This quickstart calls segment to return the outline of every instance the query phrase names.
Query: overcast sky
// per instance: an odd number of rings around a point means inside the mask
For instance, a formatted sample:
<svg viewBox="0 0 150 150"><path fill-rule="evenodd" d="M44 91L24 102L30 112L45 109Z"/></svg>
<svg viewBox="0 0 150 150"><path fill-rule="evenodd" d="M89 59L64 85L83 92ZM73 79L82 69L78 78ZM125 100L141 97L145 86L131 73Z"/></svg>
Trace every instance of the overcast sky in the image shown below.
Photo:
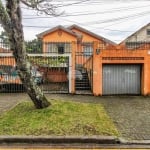
<svg viewBox="0 0 150 150"><path fill-rule="evenodd" d="M36 37L35 35L46 30L58 25L68 26L74 24L76 24L104 37L109 39L117 43L120 42L140 28L150 22L150 0L67 0L69 1L63 0L56 0L64 6L58 8L59 13L60 12L64 11L63 15L58 17L47 16L43 15L37 15L37 12L30 10L24 6L22 6L23 16L23 20L25 39L28 40L34 39ZM75 3L80 2L77 4Z"/></svg>

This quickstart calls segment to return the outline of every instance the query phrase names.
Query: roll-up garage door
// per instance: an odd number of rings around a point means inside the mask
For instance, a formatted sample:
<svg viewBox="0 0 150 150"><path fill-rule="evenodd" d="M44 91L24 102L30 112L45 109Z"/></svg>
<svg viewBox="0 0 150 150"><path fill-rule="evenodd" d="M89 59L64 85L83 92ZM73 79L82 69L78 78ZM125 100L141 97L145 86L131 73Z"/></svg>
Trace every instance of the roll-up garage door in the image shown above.
<svg viewBox="0 0 150 150"><path fill-rule="evenodd" d="M103 83L102 87L103 91L103 95L109 95L126 94L140 94L141 92L141 65L103 65Z"/></svg>

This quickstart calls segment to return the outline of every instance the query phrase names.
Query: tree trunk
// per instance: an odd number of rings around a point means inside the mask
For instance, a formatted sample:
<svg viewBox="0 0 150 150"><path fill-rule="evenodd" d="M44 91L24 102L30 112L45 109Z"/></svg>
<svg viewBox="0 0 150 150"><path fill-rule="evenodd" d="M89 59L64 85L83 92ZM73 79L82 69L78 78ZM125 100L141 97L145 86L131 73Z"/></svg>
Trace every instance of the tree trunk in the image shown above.
<svg viewBox="0 0 150 150"><path fill-rule="evenodd" d="M48 107L50 104L50 102L48 102L42 91L34 81L30 70L31 66L27 58L26 50L24 42L24 36L23 31L21 14L20 5L20 1L18 0L8 0L6 5L7 9L8 15L11 21L9 32L9 34L8 32L11 48L12 52L13 50L13 55L14 55L17 67L18 73L22 82L24 85L28 94L33 102L36 108L40 109L43 108Z"/></svg>
<svg viewBox="0 0 150 150"><path fill-rule="evenodd" d="M28 94L33 102L35 106L35 107L39 109L47 107L50 105L50 101L49 103L41 90L34 81L34 79L32 77L30 70L30 64L27 62L28 60L24 58L23 59L20 57L16 57L16 55L14 54L16 62L19 75L21 80L25 87Z"/></svg>

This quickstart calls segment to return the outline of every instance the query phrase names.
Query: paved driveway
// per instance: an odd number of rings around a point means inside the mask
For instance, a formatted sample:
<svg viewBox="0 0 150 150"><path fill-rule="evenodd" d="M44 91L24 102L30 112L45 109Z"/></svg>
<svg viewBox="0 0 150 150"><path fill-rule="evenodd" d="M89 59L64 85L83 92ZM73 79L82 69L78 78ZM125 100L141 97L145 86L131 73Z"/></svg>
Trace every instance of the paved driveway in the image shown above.
<svg viewBox="0 0 150 150"><path fill-rule="evenodd" d="M98 97L83 95L75 95L57 94L52 94L50 95L46 95L48 99L56 99L69 100L81 102L99 103L103 104L103 105L111 118L121 133L123 138L138 140L150 140L150 97L132 96L128 97L121 97L117 96L109 97ZM18 94L14 93L16 94L0 94L0 112L4 111L12 107L17 103L20 101L25 100L29 100L28 96L25 94Z"/></svg>
<svg viewBox="0 0 150 150"><path fill-rule="evenodd" d="M99 103L103 104L106 110L121 133L123 138L138 140L150 140L150 97L134 96L114 96L98 97L82 95L48 95L48 98L55 99L63 99L76 101L83 102Z"/></svg>
<svg viewBox="0 0 150 150"><path fill-rule="evenodd" d="M18 103L25 100L29 100L28 95L23 93L0 93L0 114L5 111L9 110L10 109L16 105L18 104L16 103Z"/></svg>
<svg viewBox="0 0 150 150"><path fill-rule="evenodd" d="M122 134L123 137L131 139L140 140L150 140L150 98L138 97L123 97L119 98L107 98L104 102L104 99L102 102L104 105L108 113L111 117L118 128Z"/></svg>

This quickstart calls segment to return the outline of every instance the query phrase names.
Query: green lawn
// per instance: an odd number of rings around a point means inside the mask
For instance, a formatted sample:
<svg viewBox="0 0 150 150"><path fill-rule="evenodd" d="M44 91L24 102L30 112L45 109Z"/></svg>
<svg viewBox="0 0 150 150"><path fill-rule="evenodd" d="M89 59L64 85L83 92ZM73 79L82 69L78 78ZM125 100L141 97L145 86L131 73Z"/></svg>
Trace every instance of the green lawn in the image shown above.
<svg viewBox="0 0 150 150"><path fill-rule="evenodd" d="M31 102L24 102L17 105L16 107L0 116L0 135L77 135L75 136L82 135L113 135L118 136L119 134L117 130L112 121L107 114L102 105L98 104L84 103L72 102L64 101L54 100L53 99L52 104L53 105L48 108L44 109L35 109Z"/></svg>

